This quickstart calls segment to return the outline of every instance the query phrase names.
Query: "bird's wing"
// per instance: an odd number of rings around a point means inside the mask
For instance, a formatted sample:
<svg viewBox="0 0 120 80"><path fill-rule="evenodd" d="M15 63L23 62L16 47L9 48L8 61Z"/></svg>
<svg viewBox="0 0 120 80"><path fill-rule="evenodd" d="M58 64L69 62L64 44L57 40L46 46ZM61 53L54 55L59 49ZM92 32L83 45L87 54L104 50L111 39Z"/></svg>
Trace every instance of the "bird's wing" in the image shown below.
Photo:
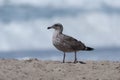
<svg viewBox="0 0 120 80"><path fill-rule="evenodd" d="M79 41L76 39L72 37L65 35L63 35L64 38L62 42L69 45L69 47L70 45L72 49L73 48L75 50L81 50L85 48L85 45L80 41Z"/></svg>

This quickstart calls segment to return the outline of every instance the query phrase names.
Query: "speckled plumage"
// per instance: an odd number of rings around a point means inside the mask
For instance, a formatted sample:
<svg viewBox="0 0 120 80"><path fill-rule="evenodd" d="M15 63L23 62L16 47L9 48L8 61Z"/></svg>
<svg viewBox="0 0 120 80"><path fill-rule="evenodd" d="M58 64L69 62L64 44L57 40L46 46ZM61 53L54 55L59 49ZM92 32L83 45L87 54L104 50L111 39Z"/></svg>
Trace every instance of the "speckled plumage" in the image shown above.
<svg viewBox="0 0 120 80"><path fill-rule="evenodd" d="M52 28L55 29L52 40L54 46L59 50L63 52L64 52L63 62L65 62L65 53L68 52L75 52L75 58L74 62L77 62L76 52L80 50L93 50L93 48L87 47L80 41L79 41L74 38L69 36L62 33L63 29L63 28L62 24L59 23L55 24L52 26L47 28L50 29Z"/></svg>

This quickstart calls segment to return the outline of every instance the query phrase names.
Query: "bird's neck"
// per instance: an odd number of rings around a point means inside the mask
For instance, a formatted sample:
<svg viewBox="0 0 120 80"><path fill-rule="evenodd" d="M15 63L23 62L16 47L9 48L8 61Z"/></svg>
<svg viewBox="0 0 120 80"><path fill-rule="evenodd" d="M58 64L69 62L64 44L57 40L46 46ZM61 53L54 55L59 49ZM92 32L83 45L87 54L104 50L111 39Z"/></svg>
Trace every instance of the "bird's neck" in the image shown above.
<svg viewBox="0 0 120 80"><path fill-rule="evenodd" d="M62 31L58 30L55 30L53 36L53 37L57 37L58 35L62 34Z"/></svg>
<svg viewBox="0 0 120 80"><path fill-rule="evenodd" d="M56 30L55 29L54 34L62 34L62 30Z"/></svg>

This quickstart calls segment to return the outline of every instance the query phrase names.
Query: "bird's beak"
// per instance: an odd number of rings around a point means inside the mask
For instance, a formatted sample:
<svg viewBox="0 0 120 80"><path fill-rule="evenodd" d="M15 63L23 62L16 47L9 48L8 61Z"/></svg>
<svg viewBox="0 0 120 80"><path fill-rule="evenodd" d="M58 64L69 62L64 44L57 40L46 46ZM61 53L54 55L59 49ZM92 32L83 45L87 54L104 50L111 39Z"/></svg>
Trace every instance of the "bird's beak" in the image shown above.
<svg viewBox="0 0 120 80"><path fill-rule="evenodd" d="M50 29L54 27L51 27L53 26L49 27L46 29Z"/></svg>

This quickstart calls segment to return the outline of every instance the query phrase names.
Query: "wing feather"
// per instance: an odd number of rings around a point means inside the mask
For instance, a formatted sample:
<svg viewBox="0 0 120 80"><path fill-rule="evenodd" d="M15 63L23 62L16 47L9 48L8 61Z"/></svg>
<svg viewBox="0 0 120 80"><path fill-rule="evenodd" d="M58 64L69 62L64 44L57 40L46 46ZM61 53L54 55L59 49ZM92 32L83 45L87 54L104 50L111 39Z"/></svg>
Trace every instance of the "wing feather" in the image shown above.
<svg viewBox="0 0 120 80"><path fill-rule="evenodd" d="M85 46L81 41L79 41L76 39L72 37L66 35L62 35L64 36L63 43L70 46L73 50L82 50L86 47Z"/></svg>

